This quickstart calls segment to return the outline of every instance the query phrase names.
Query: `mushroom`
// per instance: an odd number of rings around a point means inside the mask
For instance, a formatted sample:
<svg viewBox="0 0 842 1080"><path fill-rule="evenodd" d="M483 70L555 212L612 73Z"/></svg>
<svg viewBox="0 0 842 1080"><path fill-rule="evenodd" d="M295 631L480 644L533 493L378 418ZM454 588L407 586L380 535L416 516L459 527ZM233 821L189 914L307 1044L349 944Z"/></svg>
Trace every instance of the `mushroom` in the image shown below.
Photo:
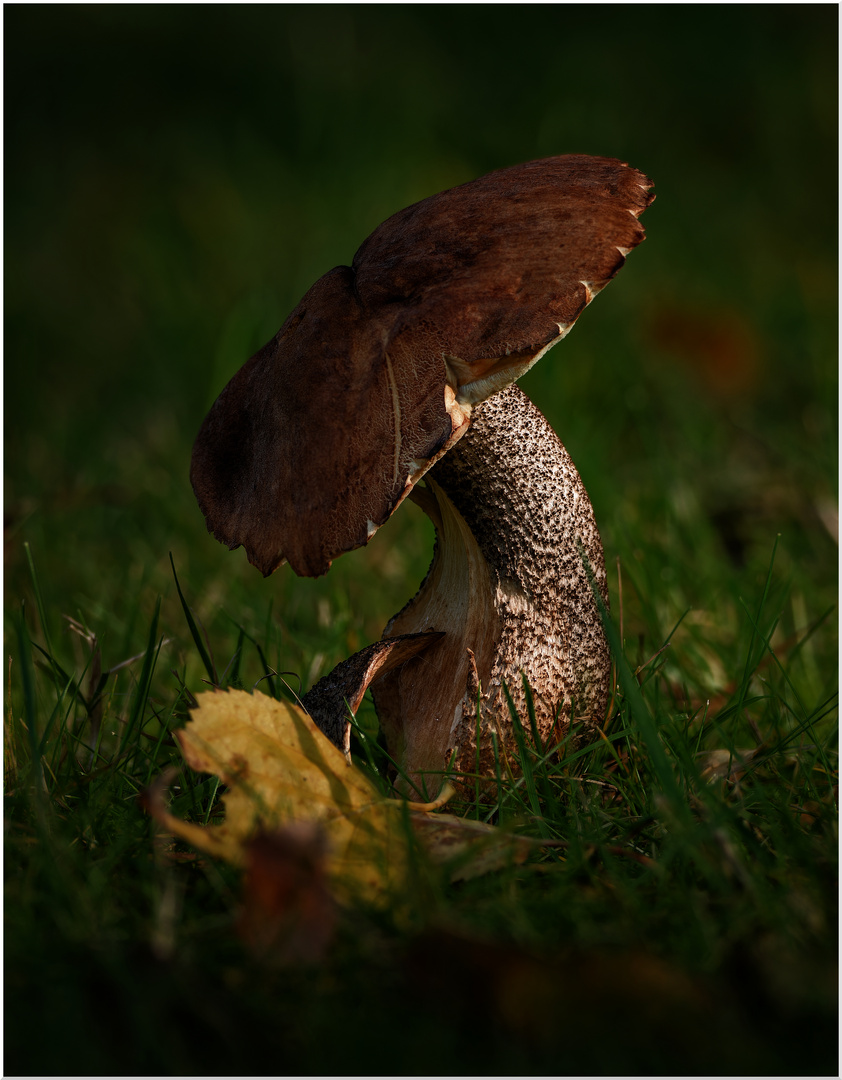
<svg viewBox="0 0 842 1080"><path fill-rule="evenodd" d="M404 773L404 785L427 797L453 758L457 771L494 775L496 757L514 745L507 689L522 717L528 710L522 676L531 688L537 732L542 741L560 737L574 719L587 725L599 724L607 704L611 663L592 584L608 604L603 552L587 493L564 447L540 412L513 383L569 331L582 311L615 274L645 234L638 218L653 199L646 176L615 159L567 154L503 169L410 206L381 224L359 248L351 267L336 267L314 284L273 339L238 371L211 408L195 443L190 479L211 533L232 548L243 545L251 562L267 576L287 561L299 575L323 575L338 555L365 544L408 495L430 516L438 533L432 564L416 596L386 627L383 638L415 640L422 651L400 650L377 670L363 662L389 752ZM339 746L348 740L343 715L316 721ZM336 678L333 701L362 698L345 676Z"/></svg>
<svg viewBox="0 0 842 1080"><path fill-rule="evenodd" d="M350 742L351 726L348 714L354 715L359 707L366 690L377 679L383 678L389 671L401 666L444 635L440 632L423 632L384 639L367 646L336 666L331 673L318 681L302 698L301 703L323 733L350 758Z"/></svg>

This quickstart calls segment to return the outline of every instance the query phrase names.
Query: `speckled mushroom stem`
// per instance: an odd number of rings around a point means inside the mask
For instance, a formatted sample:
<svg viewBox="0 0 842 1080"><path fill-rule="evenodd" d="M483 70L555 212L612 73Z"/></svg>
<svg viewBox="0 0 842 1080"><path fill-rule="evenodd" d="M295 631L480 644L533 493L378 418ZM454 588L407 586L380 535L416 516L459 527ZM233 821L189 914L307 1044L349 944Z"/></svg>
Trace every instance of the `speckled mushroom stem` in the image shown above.
<svg viewBox="0 0 842 1080"><path fill-rule="evenodd" d="M538 732L545 745L559 740L573 720L591 726L602 723L610 689L610 657L584 559L606 604L608 599L603 551L589 498L571 459L545 417L514 384L475 408L468 432L426 476L427 486L416 499L436 524L437 540L432 564L418 594L388 623L383 638L432 630L443 631L445 637L371 686L376 708L389 749L421 796L435 795L454 750L456 772L494 776L495 766L491 732L497 733L499 747L509 758L517 746L502 684L506 684L525 726L529 727L522 673L532 689Z"/></svg>
<svg viewBox="0 0 842 1080"><path fill-rule="evenodd" d="M432 566L418 594L390 623L381 642L342 663L302 699L327 737L348 751L348 715L370 684L391 752L422 797L434 796L451 756L462 773L495 774L494 732L505 755L515 745L505 689L525 717L524 674L532 687L539 737L550 744L574 721L600 723L608 695L609 657L587 569L606 597L602 550L586 493L568 455L542 416L517 389L501 389L521 376L568 333L589 303L614 277L645 234L638 218L653 200L649 178L616 158L562 155L505 168L411 205L388 218L362 243L349 266L334 267L311 287L274 337L228 383L206 417L194 446L190 478L211 532L230 547L244 546L251 562L267 577L286 562L300 575L318 577L341 555L367 543L406 497L420 503L436 524L438 539Z"/></svg>

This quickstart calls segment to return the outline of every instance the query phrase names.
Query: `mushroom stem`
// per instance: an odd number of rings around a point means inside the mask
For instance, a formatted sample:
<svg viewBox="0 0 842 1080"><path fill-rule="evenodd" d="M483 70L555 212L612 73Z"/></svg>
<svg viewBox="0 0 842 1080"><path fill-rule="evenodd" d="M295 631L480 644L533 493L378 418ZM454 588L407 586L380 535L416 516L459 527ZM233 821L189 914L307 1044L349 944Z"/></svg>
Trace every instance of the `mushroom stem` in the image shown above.
<svg viewBox="0 0 842 1080"><path fill-rule="evenodd" d="M572 460L544 416L514 384L476 407L467 433L427 475L427 493L418 501L436 524L437 538L432 564L415 598L387 624L383 639L430 630L445 632L439 641L378 680L371 688L389 751L420 795L435 794L454 751L456 772L494 776L495 766L492 732L497 734L500 755L517 749L504 684L527 728L529 724L522 674L532 690L538 734L545 745L562 737L573 720L593 727L602 721L609 695L610 657L589 575L608 604L603 552L590 501Z"/></svg>
<svg viewBox="0 0 842 1080"><path fill-rule="evenodd" d="M388 748L412 787L427 798L426 774L442 775L452 756L460 772L495 775L495 731L503 754L514 746L508 695L521 715L534 718L521 677L531 686L538 737L545 744L560 737L574 720L596 725L607 707L610 660L591 580L607 603L603 553L587 494L565 450L539 411L512 384L567 334L593 297L618 273L630 251L645 238L639 217L654 199L646 175L613 158L563 155L505 168L407 207L382 223L360 246L350 266L335 267L312 285L275 337L232 378L207 415L194 446L190 478L211 532L230 547L244 546L251 562L267 576L287 561L296 573L315 577L327 572L334 558L367 543L406 497L414 497L435 523L438 538L432 565L416 597L388 624L382 641L341 665L303 700L329 738L347 750L349 735L347 712L371 684Z"/></svg>

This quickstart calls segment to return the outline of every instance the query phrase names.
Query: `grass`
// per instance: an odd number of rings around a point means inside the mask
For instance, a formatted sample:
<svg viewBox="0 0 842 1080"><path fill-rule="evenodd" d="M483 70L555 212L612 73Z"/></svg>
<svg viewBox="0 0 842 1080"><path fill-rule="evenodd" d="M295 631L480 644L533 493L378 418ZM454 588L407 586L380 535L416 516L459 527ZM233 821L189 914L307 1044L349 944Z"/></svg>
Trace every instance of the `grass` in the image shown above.
<svg viewBox="0 0 842 1080"><path fill-rule="evenodd" d="M835 8L715 8L637 9L487 8L478 22L467 8L211 9L198 25L189 8L61 8L48 24L22 6L4 10L8 84L28 87L8 117L6 197L5 712L5 1073L199 1073L837 1073L837 389L835 204L836 114ZM523 863L457 885L416 850L411 881L395 910L347 910L320 965L282 968L253 953L240 933L245 885L231 868L160 845L139 796L166 767L176 766L172 811L199 823L214 819L218 783L181 766L172 735L209 681L288 697L373 639L411 595L429 563L433 531L416 507L405 504L369 547L344 557L319 581L260 576L207 535L186 480L191 441L210 402L246 357L272 335L306 288L397 207L497 166L565 150L618 154L654 176L658 198L645 217L649 238L571 336L521 382L567 444L592 497L608 560L616 690L601 738L542 748L522 715L519 778L501 768L496 798L450 808L553 843ZM529 78L500 78L516 58L543 56L547 42L565 43L563 62L531 64ZM373 706L364 700L357 753L378 767Z"/></svg>
<svg viewBox="0 0 842 1080"><path fill-rule="evenodd" d="M772 565L763 590L744 605L741 634L729 651L738 680L717 704L673 674L680 626L669 647L636 670L617 652L617 692L601 737L586 745L539 746L525 717L513 716L520 742L520 776L501 767L496 799L451 808L560 845L541 849L527 864L454 885L419 853L397 916L363 908L345 912L327 958L314 968L279 968L250 952L237 933L242 888L235 872L210 860L163 856L138 797L160 771L179 759L171 735L205 681L250 686L271 668L272 636L248 640L242 630L221 678L185 600L194 672L164 669L165 641L156 605L144 652L117 670L104 668L97 639L75 626L76 662L32 641L25 611L17 619L20 697L13 692L6 724L7 1008L6 1069L11 1072L109 1072L122 1060L144 1073L352 1072L363 1069L409 1072L832 1072L835 1059L836 791L835 697L798 690L800 661L821 625L774 646L781 615ZM218 783L180 766L173 812L204 824L213 810ZM47 1015L61 1016L61 1043L39 1037ZM43 608L43 594L33 562L33 590ZM266 680L273 692L291 697L278 680ZM434 1029L435 1053L422 1056Z"/></svg>

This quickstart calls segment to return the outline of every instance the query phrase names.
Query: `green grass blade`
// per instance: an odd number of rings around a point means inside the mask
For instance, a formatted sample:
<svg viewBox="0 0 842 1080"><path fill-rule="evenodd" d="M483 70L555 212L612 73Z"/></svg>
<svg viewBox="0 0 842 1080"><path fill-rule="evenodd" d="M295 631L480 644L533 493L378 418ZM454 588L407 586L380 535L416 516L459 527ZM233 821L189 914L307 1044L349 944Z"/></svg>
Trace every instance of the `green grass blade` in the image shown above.
<svg viewBox="0 0 842 1080"><path fill-rule="evenodd" d="M25 542L24 547L33 587L39 619L49 654L53 652L51 642L49 627L46 616L45 607L32 553L29 543Z"/></svg>
<svg viewBox="0 0 842 1080"><path fill-rule="evenodd" d="M677 810L683 803L679 786L659 735L656 723L643 698L639 684L625 657L618 629L612 620L597 586L595 577L586 556L583 546L579 544L579 551L594 597L610 649L615 661L619 685L629 705L631 715L643 741L658 783L664 796L669 799Z"/></svg>
<svg viewBox="0 0 842 1080"><path fill-rule="evenodd" d="M190 632L210 681L215 686L219 685L214 662L210 655L203 638L183 593L178 579L173 557L170 551L169 556L178 594Z"/></svg>
<svg viewBox="0 0 842 1080"><path fill-rule="evenodd" d="M78 677L68 674L52 655L35 642L31 642L32 647L45 657L47 665L38 664L45 670L49 670L56 684L60 688L62 695L66 692L66 688L72 688L74 694L86 710L90 711L90 704L80 687L81 681L87 669Z"/></svg>
<svg viewBox="0 0 842 1080"><path fill-rule="evenodd" d="M37 706L30 639L26 625L24 608L22 604L20 614L16 624L19 658L20 676L24 700L24 713L28 735L32 769L36 768L40 760L39 753L39 742L37 732Z"/></svg>
<svg viewBox="0 0 842 1080"><path fill-rule="evenodd" d="M678 807L682 802L680 791L672 766L666 754L654 720L644 700L638 683L622 651L618 631L597 591L594 591L608 642L616 664L618 681L629 706L631 716L645 745L655 776L663 794Z"/></svg>
<svg viewBox="0 0 842 1080"><path fill-rule="evenodd" d="M267 680L272 696L277 700L281 700L280 684L282 680L278 677L278 673L269 665L263 649L258 641L244 629L242 625L226 613L226 616L239 631L240 639L248 640L256 649L264 673L258 681ZM257 685L257 681L251 688L252 692ZM272 607L271 602L269 607L270 613Z"/></svg>
<svg viewBox="0 0 842 1080"><path fill-rule="evenodd" d="M157 639L161 600L159 595L150 628L147 647L131 713L120 743L118 757L125 750L144 712L151 686L151 682L156 660L164 639Z"/></svg>
<svg viewBox="0 0 842 1080"><path fill-rule="evenodd" d="M768 598L771 587L772 575L779 537L776 536L764 586L763 593L757 611L756 618L751 620L753 629L746 656L742 679L737 700L737 708L740 713L744 708L752 675L757 665L759 658L753 659L754 647L758 631L757 627Z"/></svg>
<svg viewBox="0 0 842 1080"><path fill-rule="evenodd" d="M223 674L224 685L236 688L241 688L240 671L245 633L240 628L236 649L234 655L226 673Z"/></svg>
<svg viewBox="0 0 842 1080"><path fill-rule="evenodd" d="M528 748L522 723L508 687L504 680L503 689L512 722L512 726L518 748L518 753L520 761L523 781L530 809L542 836L549 837L550 833L544 819L536 785L533 758Z"/></svg>

